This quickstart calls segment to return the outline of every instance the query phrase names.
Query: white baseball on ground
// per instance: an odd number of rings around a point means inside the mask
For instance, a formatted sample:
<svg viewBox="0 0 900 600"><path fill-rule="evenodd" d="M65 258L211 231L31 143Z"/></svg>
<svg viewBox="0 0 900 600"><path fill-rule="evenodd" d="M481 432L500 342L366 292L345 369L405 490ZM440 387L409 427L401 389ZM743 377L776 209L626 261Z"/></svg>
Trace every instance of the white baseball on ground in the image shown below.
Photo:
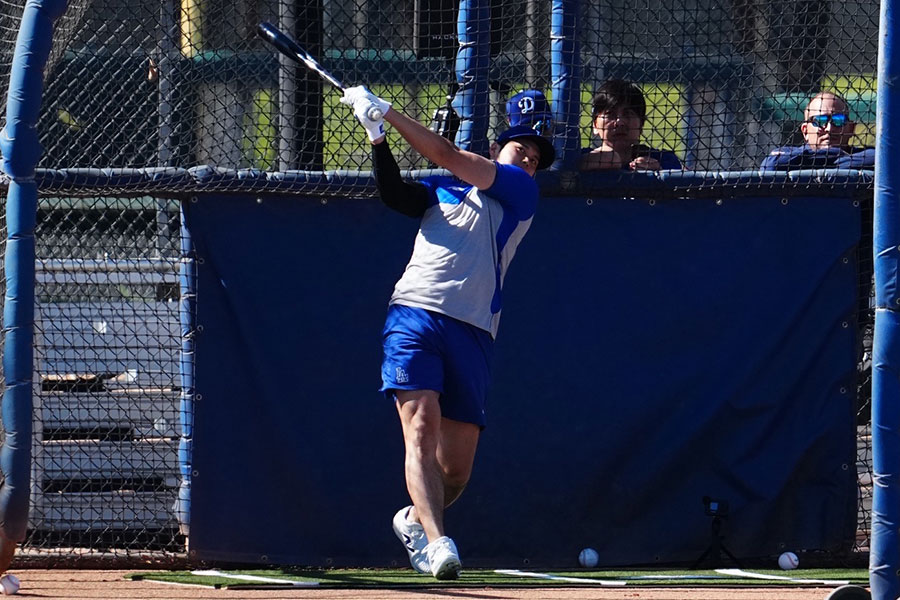
<svg viewBox="0 0 900 600"><path fill-rule="evenodd" d="M778 564L781 569L785 570L789 570L796 569L799 564L799 560L796 554L792 552L784 552L779 556L778 560Z"/></svg>
<svg viewBox="0 0 900 600"><path fill-rule="evenodd" d="M599 561L599 556L596 550L592 548L584 548L580 553L578 559L579 563L582 567L591 568L596 567Z"/></svg>
<svg viewBox="0 0 900 600"><path fill-rule="evenodd" d="M4 574L0 579L0 589L3 595L14 595L20 590L20 581L17 576L10 574Z"/></svg>

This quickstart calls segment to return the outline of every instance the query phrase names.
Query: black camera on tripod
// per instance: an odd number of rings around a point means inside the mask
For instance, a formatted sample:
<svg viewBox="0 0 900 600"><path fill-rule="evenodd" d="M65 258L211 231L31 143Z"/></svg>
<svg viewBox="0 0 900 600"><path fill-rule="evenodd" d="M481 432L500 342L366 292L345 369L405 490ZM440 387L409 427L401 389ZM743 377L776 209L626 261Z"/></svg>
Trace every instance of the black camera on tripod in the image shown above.
<svg viewBox="0 0 900 600"><path fill-rule="evenodd" d="M705 513L707 516L718 517L728 517L729 507L727 502L710 498L709 496L704 496L702 499L705 509Z"/></svg>
<svg viewBox="0 0 900 600"><path fill-rule="evenodd" d="M708 496L703 496L702 500L706 516L712 517L710 536L710 545L698 558L690 568L695 569L700 568L704 562L709 562L711 568L717 568L721 566L723 554L729 558L737 568L741 568L737 559L725 546L723 542L724 536L721 530L725 519L729 513L729 506L727 501L714 499Z"/></svg>

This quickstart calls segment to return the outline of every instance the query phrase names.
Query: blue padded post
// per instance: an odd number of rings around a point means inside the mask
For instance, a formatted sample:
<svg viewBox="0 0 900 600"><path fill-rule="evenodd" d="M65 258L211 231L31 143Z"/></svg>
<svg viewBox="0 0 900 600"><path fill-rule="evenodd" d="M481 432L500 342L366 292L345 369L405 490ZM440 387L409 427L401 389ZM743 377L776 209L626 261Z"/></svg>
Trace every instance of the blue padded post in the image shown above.
<svg viewBox="0 0 900 600"><path fill-rule="evenodd" d="M182 344L180 363L181 389L180 412L182 428L178 451L178 460L181 479L175 506L175 512L179 525L180 532L184 535L189 535L191 499L194 407L195 395L194 367L195 361L194 346L196 303L197 269L190 232L186 225L184 203L182 203L181 218L181 262L179 275L180 281L180 321Z"/></svg>
<svg viewBox="0 0 900 600"><path fill-rule="evenodd" d="M49 56L53 34L53 23L66 11L66 0L29 0L25 6L14 52L7 103L7 123L0 137L3 171L12 178L7 197L6 292L3 319L6 346L3 361L6 385L2 403L2 420L6 436L0 454L3 483L0 489L0 536L16 543L25 539L29 507L32 429L32 403L35 241L34 234L37 205L37 186L34 179L35 169L41 151L36 127L42 98L43 72Z"/></svg>
<svg viewBox="0 0 900 600"><path fill-rule="evenodd" d="M488 78L490 65L490 5L488 0L460 0L457 29L458 31L459 47L456 60L456 72L459 88L451 104L460 117L460 126L456 136L456 144L461 148L486 156L489 148L489 141L487 137L489 118L489 106L487 101L489 92Z"/></svg>
<svg viewBox="0 0 900 600"><path fill-rule="evenodd" d="M555 124L555 142L557 153L557 165L565 169L574 169L580 154L580 125L581 104L580 93L582 78L582 72L580 64L579 28L580 0L553 0L551 10L551 103Z"/></svg>
<svg viewBox="0 0 900 600"><path fill-rule="evenodd" d="M875 334L873 348L872 433L874 491L872 513L870 565L870 582L873 600L894 600L900 596L900 539L898 533L900 514L900 378L900 295L898 291L898 275L900 262L900 174L891 163L900 151L900 131L891 115L900 113L900 91L897 79L900 72L900 44L895 43L897 23L894 0L883 0L881 5L878 74L876 152L873 245L876 297Z"/></svg>

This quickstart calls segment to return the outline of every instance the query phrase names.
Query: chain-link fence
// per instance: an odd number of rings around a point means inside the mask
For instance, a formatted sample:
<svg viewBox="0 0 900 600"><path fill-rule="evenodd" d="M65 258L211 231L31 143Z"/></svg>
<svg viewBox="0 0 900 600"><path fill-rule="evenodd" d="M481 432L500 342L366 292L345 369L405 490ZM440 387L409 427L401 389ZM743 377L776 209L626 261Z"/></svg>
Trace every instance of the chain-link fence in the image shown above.
<svg viewBox="0 0 900 600"><path fill-rule="evenodd" d="M278 24L346 84L364 84L425 124L456 90L457 4L442 0L374 2L239 2L199 1L149 3L120 0L94 0L85 9L82 25L72 32L60 59L48 67L46 98L39 129L45 150L42 167L213 167L272 171L369 168L369 152L363 131L339 100L340 93L304 67L277 55L256 36L256 24L264 19ZM591 94L611 77L636 82L643 92L648 107L641 140L648 146L674 152L686 169L755 169L774 146L803 143L800 127L807 101L821 89L842 95L857 126L853 146L872 145L878 5L876 1L788 2L687 0L600 1L580 3L579 29L582 107L580 114L556 114L557 120L578 124L584 148L598 144L591 122ZM486 135L492 136L505 126L504 100L520 88L535 87L552 97L549 2L496 0L490 3L490 94L491 120ZM404 152L406 167L426 166L413 152Z"/></svg>
<svg viewBox="0 0 900 600"><path fill-rule="evenodd" d="M36 233L37 244L35 321L34 428L30 533L24 546L37 551L78 548L98 552L182 551L183 547L174 506L179 482L177 451L181 429L179 352L181 347L178 276L178 204L147 197L137 198L48 198L40 203Z"/></svg>
<svg viewBox="0 0 900 600"><path fill-rule="evenodd" d="M179 431L178 214L176 196L186 193L182 183L168 188L164 179L141 177L104 190L86 190L47 173L62 169L203 169L260 171L252 189L304 191L303 184L272 175L284 171L369 170L370 154L365 133L339 99L341 94L308 69L274 53L255 33L259 21L275 22L346 84L364 84L422 123L433 125L436 112L447 107L458 86L457 64L459 3L451 0L305 0L297 3L268 0L87 0L70 2L47 67L39 131L44 152L38 164L48 188L40 203L37 232L35 424L32 515L26 549L183 553L174 502L178 483L177 446ZM647 108L639 139L642 146L674 153L683 168L697 170L756 170L774 147L802 145L806 103L824 89L842 96L856 129L848 143L861 148L874 143L874 101L878 3L874 0L628 0L581 1L575 34L579 49L581 111L554 115L558 122L577 124L583 149L602 146L590 104L593 93L610 79L623 79L639 86ZM490 61L487 137L505 128L505 102L517 89L538 88L552 99L551 3L532 0L493 0L489 3ZM870 378L863 355L859 390L860 500L858 551L867 550L871 485L871 460L868 413ZM21 5L0 4L0 97L4 98ZM393 135L392 142L403 168L426 168L426 162ZM238 176L205 182L206 190L249 190ZM859 309L863 332L872 333L868 302ZM872 272L864 243L862 272ZM869 299L870 280L861 283L863 297ZM139 182L152 181L153 197ZM328 193L347 194L337 185Z"/></svg>

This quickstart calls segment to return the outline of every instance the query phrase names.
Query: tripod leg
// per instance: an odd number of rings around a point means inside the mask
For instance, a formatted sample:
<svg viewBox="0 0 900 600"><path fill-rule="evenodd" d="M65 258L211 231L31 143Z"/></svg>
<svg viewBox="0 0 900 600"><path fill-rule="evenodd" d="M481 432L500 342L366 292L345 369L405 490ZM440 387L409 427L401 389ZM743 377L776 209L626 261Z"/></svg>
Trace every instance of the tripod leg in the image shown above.
<svg viewBox="0 0 900 600"><path fill-rule="evenodd" d="M691 567L691 570L695 570L699 568L710 553L711 551L711 547L705 550L698 558Z"/></svg>
<svg viewBox="0 0 900 600"><path fill-rule="evenodd" d="M733 561L734 565L738 568L742 568L739 562L736 558L724 545L720 545L720 549Z"/></svg>

